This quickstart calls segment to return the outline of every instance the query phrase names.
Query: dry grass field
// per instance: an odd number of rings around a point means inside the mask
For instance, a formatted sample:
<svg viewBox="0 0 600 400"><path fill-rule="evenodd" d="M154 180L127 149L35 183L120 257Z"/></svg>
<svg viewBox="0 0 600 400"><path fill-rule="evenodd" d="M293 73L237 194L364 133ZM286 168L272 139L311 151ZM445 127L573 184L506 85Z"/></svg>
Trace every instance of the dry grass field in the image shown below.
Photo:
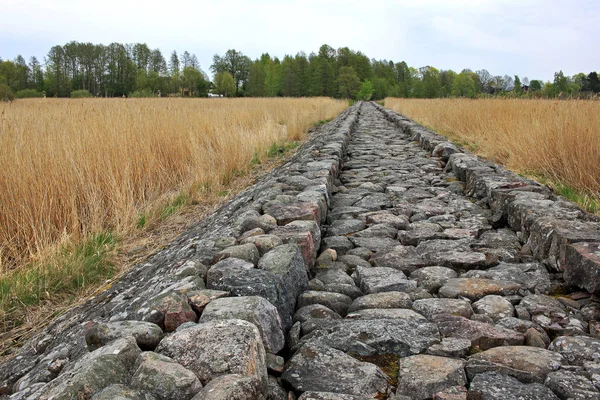
<svg viewBox="0 0 600 400"><path fill-rule="evenodd" d="M559 193L575 201L592 212L600 212L600 102L583 100L563 100L479 99L439 99L431 100L386 98L385 106L416 121L462 145L477 154L495 161L518 173L535 178L552 187Z"/></svg>
<svg viewBox="0 0 600 400"><path fill-rule="evenodd" d="M0 284L0 317L5 331L24 321L17 321L10 315L22 306L33 306L59 296L61 292L77 291L94 281L101 281L114 272L114 267L104 260L105 255L114 250L118 239L174 212L198 193L204 196L216 196L227 191L229 183L268 156L303 138L310 127L324 120L332 119L347 107L347 102L324 98L294 99L33 99L0 104Z"/></svg>

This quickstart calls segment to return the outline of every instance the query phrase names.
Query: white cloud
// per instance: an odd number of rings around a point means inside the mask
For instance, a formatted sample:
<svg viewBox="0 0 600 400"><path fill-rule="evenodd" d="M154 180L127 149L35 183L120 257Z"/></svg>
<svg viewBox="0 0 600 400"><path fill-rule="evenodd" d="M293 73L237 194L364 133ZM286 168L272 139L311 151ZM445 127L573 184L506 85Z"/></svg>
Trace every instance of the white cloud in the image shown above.
<svg viewBox="0 0 600 400"><path fill-rule="evenodd" d="M600 31L600 7L592 0L555 1L531 0L398 0L363 1L353 0L281 0L247 1L185 0L176 2L115 0L89 3L78 0L0 0L3 17L0 34L0 57L11 58L18 54L44 56L30 52L39 52L39 43L61 44L73 40L107 44L111 42L145 42L152 48L160 47L165 56L174 49L180 52L186 50L197 54L204 69L208 70L213 55L234 47L254 58L264 52L281 57L301 51L317 51L320 45L326 43L335 48L345 46L362 51L370 57L403 60L416 67L428 64L442 69L485 68L498 74L520 74L550 79L554 71L562 68L568 74L596 69L600 62L595 43Z"/></svg>

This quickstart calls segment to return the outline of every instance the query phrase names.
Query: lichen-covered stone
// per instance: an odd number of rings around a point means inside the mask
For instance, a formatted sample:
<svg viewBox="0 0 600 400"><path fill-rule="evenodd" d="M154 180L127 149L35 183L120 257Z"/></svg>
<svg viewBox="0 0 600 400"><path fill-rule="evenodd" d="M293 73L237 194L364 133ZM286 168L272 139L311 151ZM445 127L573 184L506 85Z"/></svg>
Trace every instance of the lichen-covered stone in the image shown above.
<svg viewBox="0 0 600 400"><path fill-rule="evenodd" d="M243 297L228 297L217 299L208 304L201 316L199 323L204 323L210 321L233 319L238 319L247 321L255 325L258 329L261 335L265 350L272 353L277 353L283 348L285 340L280 318L277 309L264 298L257 296L245 296Z"/></svg>
<svg viewBox="0 0 600 400"><path fill-rule="evenodd" d="M470 380L477 374L488 372L499 372L513 377L524 383L529 383L534 382L543 383L550 372L559 369L565 361L560 354L540 348L524 346L503 346L490 349L480 353L474 354L467 363L466 370Z"/></svg>
<svg viewBox="0 0 600 400"><path fill-rule="evenodd" d="M424 299L413 301L413 309L423 315L427 318L430 319L438 314L446 314L465 317L468 318L474 313L470 303L468 301L461 299L435 298L428 299Z"/></svg>
<svg viewBox="0 0 600 400"><path fill-rule="evenodd" d="M264 348L258 328L247 321L231 319L232 320L212 321L200 324L195 327L175 333L161 341L156 351L173 359L196 374L201 382L205 385L216 377L229 374L237 374L245 376L256 377L261 386L261 392L266 390L267 374Z"/></svg>
<svg viewBox="0 0 600 400"><path fill-rule="evenodd" d="M158 344L163 337L163 333L159 326L150 322L138 321L117 321L119 322L97 323L93 323L84 329L86 343L89 350L92 351L116 339L129 336L133 336L136 340L138 346L144 350L153 350Z"/></svg>
<svg viewBox="0 0 600 400"><path fill-rule="evenodd" d="M355 274L356 276L357 283L362 291L366 294L394 291L411 292L415 290L417 286L416 281L408 280L403 272L390 268L383 267L369 268L357 267Z"/></svg>
<svg viewBox="0 0 600 400"><path fill-rule="evenodd" d="M399 364L398 388L396 393L407 395L416 400L432 398L434 394L449 387L456 386L462 386L466 384L466 377L464 369L465 363L463 360L429 355L417 355L400 359Z"/></svg>
<svg viewBox="0 0 600 400"><path fill-rule="evenodd" d="M152 352L143 352L137 359L131 383L133 388L149 392L153 394L161 400L166 400L175 398L185 400L191 399L195 394L199 392L202 386L197 376L191 371L186 369L171 358Z"/></svg>
<svg viewBox="0 0 600 400"><path fill-rule="evenodd" d="M387 292L373 293L362 296L354 300L348 309L348 312L353 312L366 309L388 309L407 308L411 308L412 302L409 294L397 291L389 291Z"/></svg>
<svg viewBox="0 0 600 400"><path fill-rule="evenodd" d="M282 380L292 387L295 391L304 392L308 391L327 392L375 397L379 393L385 393L387 388L387 377L379 368L372 364L359 361L343 352L326 346L314 344L306 344L300 348L288 362L282 375Z"/></svg>
<svg viewBox="0 0 600 400"><path fill-rule="evenodd" d="M512 281L507 281L479 278L454 278L447 281L438 291L441 296L452 298L461 297L465 297L473 301L476 301L488 295L510 295L517 294L522 287L520 284Z"/></svg>
<svg viewBox="0 0 600 400"><path fill-rule="evenodd" d="M476 375L471 382L467 399L470 400L505 400L509 399L530 400L558 400L559 398L547 387L539 383L533 383L525 384L514 378L497 372L487 372Z"/></svg>

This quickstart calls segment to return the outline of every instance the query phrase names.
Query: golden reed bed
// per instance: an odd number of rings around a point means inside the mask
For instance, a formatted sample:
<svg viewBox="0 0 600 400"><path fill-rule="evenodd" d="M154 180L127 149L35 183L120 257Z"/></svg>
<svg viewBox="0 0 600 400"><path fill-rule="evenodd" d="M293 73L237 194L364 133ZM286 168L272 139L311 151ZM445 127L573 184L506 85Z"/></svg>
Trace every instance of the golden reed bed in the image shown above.
<svg viewBox="0 0 600 400"><path fill-rule="evenodd" d="M598 207L600 195L600 101L576 100L468 99L406 99L386 98L385 106L418 122L483 156L500 163L513 171L540 179L593 212L600 211Z"/></svg>
<svg viewBox="0 0 600 400"><path fill-rule="evenodd" d="M322 120L331 119L347 107L347 102L323 98L291 99L51 99L19 100L10 104L0 102L0 259L4 270L20 264L30 256L60 241L77 239L91 233L107 230L122 233L135 226L139 213L158 201L163 201L166 194L180 193L200 187L206 189L224 184L235 174L246 170L254 157L264 153L271 143L302 139L309 127Z"/></svg>

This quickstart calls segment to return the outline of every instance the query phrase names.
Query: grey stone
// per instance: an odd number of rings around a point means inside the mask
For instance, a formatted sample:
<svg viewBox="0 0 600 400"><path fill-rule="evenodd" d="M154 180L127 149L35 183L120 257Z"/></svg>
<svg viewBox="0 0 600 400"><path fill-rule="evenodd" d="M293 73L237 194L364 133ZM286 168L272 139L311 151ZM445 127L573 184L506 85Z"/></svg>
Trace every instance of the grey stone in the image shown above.
<svg viewBox="0 0 600 400"><path fill-rule="evenodd" d="M312 304L299 308L294 315L293 318L294 323L299 321L303 323L311 319L321 319L340 320L341 316L337 313L333 311L329 308L323 305L319 304Z"/></svg>
<svg viewBox="0 0 600 400"><path fill-rule="evenodd" d="M564 362L563 358L560 354L547 350L535 347L521 346L503 346L494 348L472 355L467 363L466 370L471 381L475 375L487 372L499 372L513 377L524 383L529 383L534 382L543 383L549 373L560 368Z"/></svg>
<svg viewBox="0 0 600 400"><path fill-rule="evenodd" d="M596 400L600 399L600 393L597 388L593 385L591 381L584 377L575 373L563 370L555 371L549 373L544 384L548 387L562 400L572 399L592 399Z"/></svg>
<svg viewBox="0 0 600 400"><path fill-rule="evenodd" d="M315 276L315 277L325 284L325 285L333 283L338 283L349 284L354 285L354 281L345 271L337 269L328 269L330 270L318 271Z"/></svg>
<svg viewBox="0 0 600 400"><path fill-rule="evenodd" d="M338 261L339 261L345 264L352 273L356 268L358 266L369 268L372 266L369 262L359 256L346 254L346 255L338 257ZM369 253L368 257L370 257L370 251L367 250ZM356 248L352 250L357 250Z"/></svg>
<svg viewBox="0 0 600 400"><path fill-rule="evenodd" d="M393 226L389 224L381 223L383 224L375 224L366 229L356 232L351 235L352 237L373 238L390 238L394 239L396 237L398 230Z"/></svg>
<svg viewBox="0 0 600 400"><path fill-rule="evenodd" d="M326 392L321 392L307 391L302 394L297 400L367 400L373 398L369 396L358 396L346 394Z"/></svg>
<svg viewBox="0 0 600 400"><path fill-rule="evenodd" d="M260 254L257 247L254 243L247 243L245 244L228 247L216 254L214 260L215 263L228 258L234 258L243 260L251 263L255 265L258 261L260 257Z"/></svg>
<svg viewBox="0 0 600 400"><path fill-rule="evenodd" d="M416 251L414 247L410 246L397 245L388 251L377 253L371 257L370 262L376 267L384 267L397 269L407 274L410 274L417 269L423 267L427 264Z"/></svg>
<svg viewBox="0 0 600 400"><path fill-rule="evenodd" d="M40 391L40 399L47 400L65 398L76 398L80 396L90 399L94 393L112 384L127 384L130 376L129 372L141 350L137 347L136 340L130 336L118 339L88 354L79 360L71 370L63 373Z"/></svg>
<svg viewBox="0 0 600 400"><path fill-rule="evenodd" d="M453 269L445 267L435 266L431 266L418 269L414 271L410 274L410 278L416 280L419 286L424 288L432 293L436 292L450 279L458 277L458 274Z"/></svg>
<svg viewBox="0 0 600 400"><path fill-rule="evenodd" d="M375 324L373 320L364 319L344 320L339 322L325 330L316 330L309 335L303 336L302 341L312 343L322 344L348 353L369 356L381 354L394 354L402 357L422 353L430 346L440 341L439 333L435 325L418 318L408 310L401 311L408 318L378 319ZM363 310L356 313L367 312Z"/></svg>
<svg viewBox="0 0 600 400"><path fill-rule="evenodd" d="M399 245L398 241L390 238L366 237L349 237L350 241L352 242L355 247L363 247L368 249L374 252L385 252L390 250Z"/></svg>
<svg viewBox="0 0 600 400"><path fill-rule="evenodd" d="M283 325L287 329L291 324L291 319L295 304L295 299L291 298L296 289L291 292L286 292L285 287L291 287L294 283L288 275L286 283L283 281L282 277L272 272L260 269L235 266L220 266L221 263L234 259L226 259L214 265L208 272L207 281L207 285L210 289L226 291L235 296L260 296L266 299L277 308Z"/></svg>
<svg viewBox="0 0 600 400"><path fill-rule="evenodd" d="M264 348L258 328L246 321L240 320L225 320L221 321L213 321L197 325L196 327L177 332L162 340L156 350L159 353L172 358L180 364L195 373L204 385L218 376L229 374L239 374L245 376L257 377L261 387L266 390L267 374Z"/></svg>
<svg viewBox="0 0 600 400"><path fill-rule="evenodd" d="M472 301L476 301L488 295L510 295L517 294L522 287L521 285L515 282L509 281L475 278L454 278L447 281L439 290L439 295L450 298L463 297L467 298Z"/></svg>
<svg viewBox="0 0 600 400"><path fill-rule="evenodd" d="M361 258L365 260L369 260L373 253L371 250L363 247L359 247L351 249L347 253L347 255L353 255Z"/></svg>
<svg viewBox="0 0 600 400"><path fill-rule="evenodd" d="M413 309L429 319L438 314L447 314L461 316L468 318L474 313L470 303L468 301L460 299L434 298L427 299L417 300L413 302Z"/></svg>
<svg viewBox="0 0 600 400"><path fill-rule="evenodd" d="M339 293L346 295L353 300L363 295L362 291L354 284L331 283L331 284L324 285L323 290L325 291Z"/></svg>
<svg viewBox="0 0 600 400"><path fill-rule="evenodd" d="M500 400L515 399L524 400L558 400L559 398L547 387L539 383L535 383L525 384L514 378L497 372L487 372L475 376L470 385L467 400Z"/></svg>
<svg viewBox="0 0 600 400"><path fill-rule="evenodd" d="M288 393L279 383L277 379L273 376L269 374L268 381L268 389L267 400L288 400Z"/></svg>
<svg viewBox="0 0 600 400"><path fill-rule="evenodd" d="M501 296L493 295L488 295L473 304L473 309L475 313L485 315L491 318L495 322L497 322L504 318L514 316L514 307L510 302Z"/></svg>
<svg viewBox="0 0 600 400"><path fill-rule="evenodd" d="M428 348L427 354L444 357L461 358L465 357L469 354L469 350L471 346L471 342L469 339L453 338L443 338L441 343L435 344Z"/></svg>
<svg viewBox="0 0 600 400"><path fill-rule="evenodd" d="M426 241L445 237L442 231L443 231L442 227L438 224L427 222L421 222L419 223L414 223L410 225L409 230L403 231L399 231L398 238L403 245L408 245L415 246L419 245L422 241Z"/></svg>
<svg viewBox="0 0 600 400"><path fill-rule="evenodd" d="M407 293L394 291L384 292L368 294L354 300L348 309L348 312L353 312L365 309L388 309L407 308L411 308L412 304L411 298Z"/></svg>
<svg viewBox="0 0 600 400"><path fill-rule="evenodd" d="M193 372L186 369L171 358L152 352L144 352L139 356L134 369L134 373L130 384L133 388L150 392L162 400L166 400L175 398L185 400L191 399L195 394L199 392L202 386L198 378Z"/></svg>
<svg viewBox="0 0 600 400"><path fill-rule="evenodd" d="M346 318L348 320L356 320L360 319L363 320L386 319L409 319L415 321L427 322L426 318L412 310L408 309L392 308L386 309L362 309L348 314Z"/></svg>
<svg viewBox="0 0 600 400"><path fill-rule="evenodd" d="M545 267L538 263L513 264L501 263L486 270L471 270L460 276L463 278L483 278L496 280L511 281L521 284L524 288L536 293L544 294L550 289L550 277Z"/></svg>
<svg viewBox="0 0 600 400"><path fill-rule="evenodd" d="M312 291L306 291L298 297L298 307L299 309L306 306L316 304L320 304L332 310L341 316L345 316L349 307L352 303L352 299L345 295L339 293Z"/></svg>
<svg viewBox="0 0 600 400"><path fill-rule="evenodd" d="M285 340L280 318L277 309L264 298L257 296L246 296L244 297L229 297L217 299L208 304L201 316L199 323L204 323L209 321L233 319L238 319L247 321L255 325L258 329L261 335L265 350L272 353L278 353L284 346Z"/></svg>
<svg viewBox="0 0 600 400"><path fill-rule="evenodd" d="M325 346L314 344L306 344L300 348L288 362L282 376L282 380L292 387L295 391L304 392L310 391L338 393L374 397L379 393L385 393L387 388L387 377L379 368L372 364L359 361L338 350Z"/></svg>
<svg viewBox="0 0 600 400"><path fill-rule="evenodd" d="M283 243L282 239L277 236L269 234L262 235L252 236L241 241L241 245L250 243L255 245L259 252L260 256L262 256L267 252L278 246L282 245Z"/></svg>
<svg viewBox="0 0 600 400"><path fill-rule="evenodd" d="M91 400L156 400L157 398L149 393L131 388L121 384L114 384L109 386L94 394Z"/></svg>
<svg viewBox="0 0 600 400"><path fill-rule="evenodd" d="M367 224L388 224L392 226L398 230L405 230L409 228L410 222L408 217L404 215L394 215L393 213L386 211L376 212L366 214L366 220Z"/></svg>
<svg viewBox="0 0 600 400"><path fill-rule="evenodd" d="M357 267L355 274L357 283L363 293L367 294L392 291L412 292L416 289L417 285L416 281L408 280L403 272L390 268L383 267L367 268Z"/></svg>
<svg viewBox="0 0 600 400"><path fill-rule="evenodd" d="M466 378L464 368L465 362L460 360L430 355L416 355L400 359L399 364L398 388L396 393L407 395L416 400L429 399L436 393L452 386L462 386L466 384Z"/></svg>
<svg viewBox="0 0 600 400"><path fill-rule="evenodd" d="M570 364L581 365L586 361L600 361L600 339L583 336L562 336L553 340L548 349L562 355Z"/></svg>
<svg viewBox="0 0 600 400"><path fill-rule="evenodd" d="M207 383L197 395L192 398L192 400L266 400L266 389L261 388L260 383L256 377L237 374L228 374L219 376Z"/></svg>
<svg viewBox="0 0 600 400"><path fill-rule="evenodd" d="M463 317L439 314L431 318L437 325L442 336L446 337L463 338L471 341L471 345L480 350L486 350L497 346L514 345L522 345L524 340L523 334L498 326L494 326L486 323L470 320Z"/></svg>
<svg viewBox="0 0 600 400"><path fill-rule="evenodd" d="M330 236L323 239L322 247L323 250L329 248L335 250L338 255L345 255L348 251L354 247L353 243L347 237L343 236Z"/></svg>
<svg viewBox="0 0 600 400"><path fill-rule="evenodd" d="M159 326L150 322L138 321L120 321L116 322L100 323L91 325L86 325L86 329L84 330L86 343L89 351L92 351L116 339L129 336L133 336L136 340L138 346L143 350L153 350L158 344L163 337L163 333Z"/></svg>
<svg viewBox="0 0 600 400"><path fill-rule="evenodd" d="M342 236L350 234L356 232L360 231L366 228L366 224L362 221L357 219L346 219L344 220L336 220L327 228L327 232L326 236Z"/></svg>

